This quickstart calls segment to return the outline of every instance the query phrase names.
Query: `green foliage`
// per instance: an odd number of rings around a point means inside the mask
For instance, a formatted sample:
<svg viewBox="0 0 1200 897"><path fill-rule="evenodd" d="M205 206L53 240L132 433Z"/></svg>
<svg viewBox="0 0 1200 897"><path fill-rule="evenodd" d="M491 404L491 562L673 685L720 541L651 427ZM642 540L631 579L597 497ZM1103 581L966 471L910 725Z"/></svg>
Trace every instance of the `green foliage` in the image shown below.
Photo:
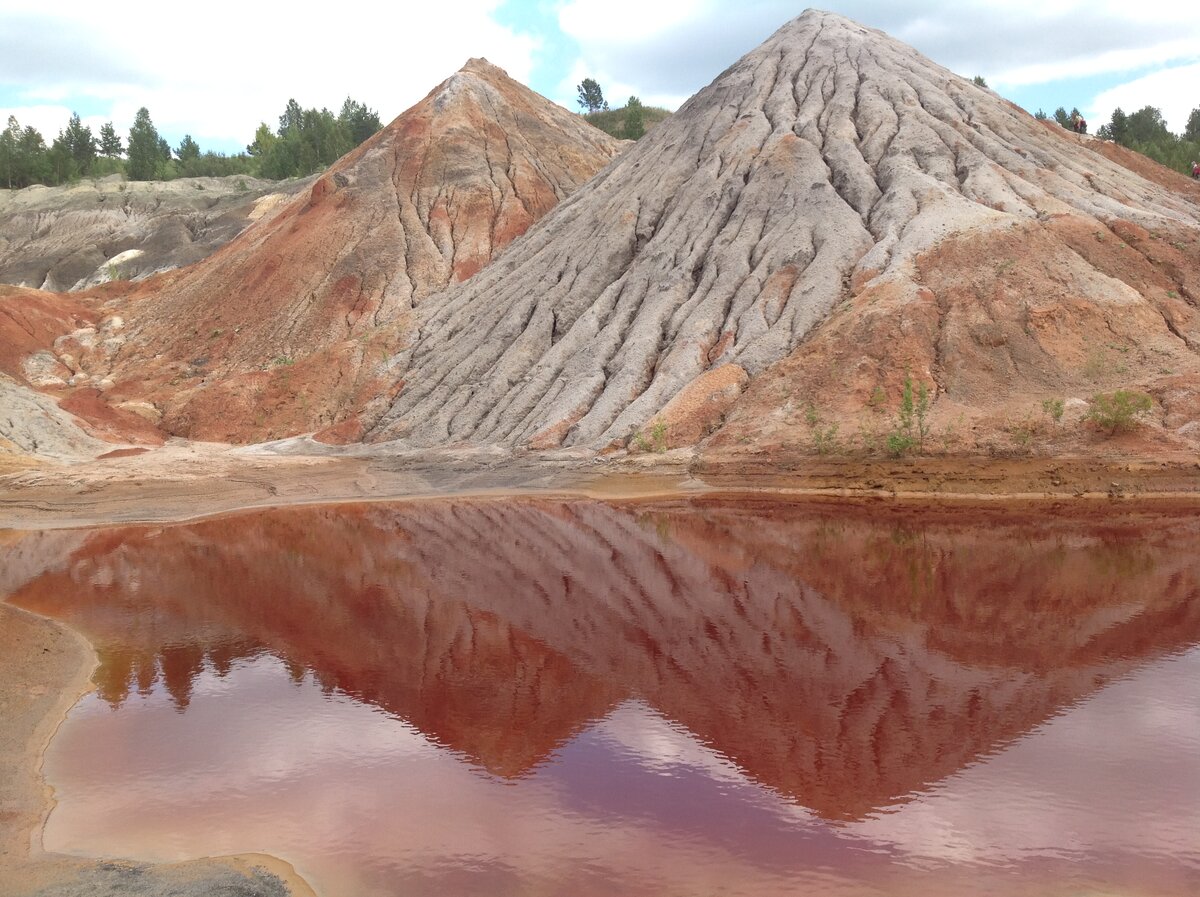
<svg viewBox="0 0 1200 897"><path fill-rule="evenodd" d="M1034 117L1039 121L1046 121L1049 117L1043 109L1040 108L1035 112Z"/></svg>
<svg viewBox="0 0 1200 897"><path fill-rule="evenodd" d="M197 159L201 156L201 151L199 146L190 134L185 134L175 152L175 154L180 163L186 163Z"/></svg>
<svg viewBox="0 0 1200 897"><path fill-rule="evenodd" d="M594 113L608 109L608 105L604 98L600 85L593 78L586 78L577 86L579 106L588 113Z"/></svg>
<svg viewBox="0 0 1200 897"><path fill-rule="evenodd" d="M623 135L626 139L637 140L645 135L644 106L636 96L631 96L627 102L625 109L625 116L623 124Z"/></svg>
<svg viewBox="0 0 1200 897"><path fill-rule="evenodd" d="M630 111L627 106L616 109L585 114L584 118L592 125L618 139L630 137L627 117ZM650 130L655 125L672 115L669 110L658 107L646 106L639 101L637 111L641 116L643 133Z"/></svg>
<svg viewBox="0 0 1200 897"><path fill-rule="evenodd" d="M1091 406L1085 418L1110 435L1131 431L1138 425L1139 419L1148 414L1153 408L1153 401L1149 395L1137 391L1125 390L1118 390L1112 393L1094 395L1091 400Z"/></svg>
<svg viewBox="0 0 1200 897"><path fill-rule="evenodd" d="M102 125L99 134L99 152L105 157L111 159L119 158L124 150L122 140L117 134L111 121Z"/></svg>
<svg viewBox="0 0 1200 897"><path fill-rule="evenodd" d="M87 175L91 173L91 167L97 155L97 142L90 128L82 124L78 113L72 113L67 126L59 135L54 145L60 148L78 175Z"/></svg>
<svg viewBox="0 0 1200 897"><path fill-rule="evenodd" d="M825 424L815 406L810 403L807 407L805 413L805 418L810 430L813 447L819 455L835 454L841 452L842 446L839 436L839 427L838 423Z"/></svg>
<svg viewBox="0 0 1200 897"><path fill-rule="evenodd" d="M1200 107L1192 109L1186 124L1183 139L1189 142L1196 143L1200 143Z"/></svg>
<svg viewBox="0 0 1200 897"><path fill-rule="evenodd" d="M976 75L972 80L975 85L983 88L987 88L988 86L986 79L981 75Z"/></svg>
<svg viewBox="0 0 1200 897"><path fill-rule="evenodd" d="M646 452L665 453L667 449L667 423L660 419L652 424L648 433L644 430L635 434L634 439L635 446L639 451Z"/></svg>
<svg viewBox="0 0 1200 897"><path fill-rule="evenodd" d="M229 155L203 150L190 135L185 135L174 150L156 129L145 106L138 110L125 147L110 121L101 126L98 138L74 113L49 148L37 130L22 127L12 115L0 135L0 187L17 189L39 183L53 186L85 176L100 177L121 172L132 180L168 180L178 177L215 177L252 174L277 179L307 175L322 169L381 129L379 113L348 97L336 118L328 110L304 109L291 99L281 117L278 135L263 123L244 154Z"/></svg>
<svg viewBox="0 0 1200 897"><path fill-rule="evenodd" d="M1194 109L1189 118L1182 135L1174 135L1168 128L1160 110L1154 107L1147 106L1129 115L1119 108L1114 110L1110 122L1104 125L1097 131L1097 135L1134 150L1166 166L1190 175L1192 163L1200 158L1200 107Z"/></svg>
<svg viewBox="0 0 1200 897"><path fill-rule="evenodd" d="M930 396L928 388L923 382L914 389L912 377L906 374L900 404L892 431L886 435L885 445L888 454L893 457L901 457L915 450L924 450L925 441L929 434L928 414L930 405Z"/></svg>
<svg viewBox="0 0 1200 897"><path fill-rule="evenodd" d="M258 173L264 177L274 179L305 176L324 169L378 131L380 127L379 114L348 97L336 117L327 109L302 109L294 99L289 100L279 120L279 130L273 135L264 123L256 132L254 141L247 148L248 153L257 160Z"/></svg>
<svg viewBox="0 0 1200 897"><path fill-rule="evenodd" d="M169 146L167 150L167 159L164 159L160 136L151 119L147 107L141 107L136 114L134 123L130 130L127 143L127 175L132 180L151 180L155 178L161 164L169 159Z"/></svg>
<svg viewBox="0 0 1200 897"><path fill-rule="evenodd" d="M371 110L364 104L347 97L344 102L338 117L340 122L346 127L352 145L357 146L364 142L380 130L382 126L378 112Z"/></svg>
<svg viewBox="0 0 1200 897"><path fill-rule="evenodd" d="M1049 417L1056 423L1060 422L1064 413L1064 401L1061 399L1048 399L1043 401L1041 407L1044 414Z"/></svg>

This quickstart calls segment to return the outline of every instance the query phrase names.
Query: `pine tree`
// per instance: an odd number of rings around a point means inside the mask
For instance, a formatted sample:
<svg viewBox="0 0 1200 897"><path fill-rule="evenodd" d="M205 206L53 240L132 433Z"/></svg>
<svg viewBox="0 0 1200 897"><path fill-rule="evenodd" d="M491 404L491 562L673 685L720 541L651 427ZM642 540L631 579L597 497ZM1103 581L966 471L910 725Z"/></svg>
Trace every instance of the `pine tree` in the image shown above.
<svg viewBox="0 0 1200 897"><path fill-rule="evenodd" d="M118 158L122 153L124 148L121 140L115 131L111 121L101 126L99 134L99 149L101 154L109 158Z"/></svg>
<svg viewBox="0 0 1200 897"><path fill-rule="evenodd" d="M1185 127L1183 138L1188 141L1196 143L1200 143L1200 106L1191 111Z"/></svg>
<svg viewBox="0 0 1200 897"><path fill-rule="evenodd" d="M21 129L15 116L9 115L5 129L0 135L0 182L9 189L13 189L21 184L19 161L20 161Z"/></svg>
<svg viewBox="0 0 1200 897"><path fill-rule="evenodd" d="M343 104L338 117L339 123L347 130L351 144L351 148L359 145L381 129L381 123L378 113L370 109L364 104L354 101L348 96Z"/></svg>
<svg viewBox="0 0 1200 897"><path fill-rule="evenodd" d="M161 158L160 137L152 122L147 107L142 107L137 112L134 123L129 132L127 150L128 166L127 171L130 180L150 180L154 178Z"/></svg>
<svg viewBox="0 0 1200 897"><path fill-rule="evenodd" d="M85 175L89 173L97 154L97 144L90 127L83 125L78 113L72 113L66 129L60 133L61 146L70 157L76 171Z"/></svg>
<svg viewBox="0 0 1200 897"><path fill-rule="evenodd" d="M193 161L199 158L201 153L199 146L189 134L185 134L174 153L181 163L185 163Z"/></svg>
<svg viewBox="0 0 1200 897"><path fill-rule="evenodd" d="M644 117L644 107L638 97L632 95L627 102L624 120L623 132L625 139L638 140L645 134Z"/></svg>
<svg viewBox="0 0 1200 897"><path fill-rule="evenodd" d="M600 86L594 79L586 78L578 85L578 104L589 113L594 113L607 108Z"/></svg>

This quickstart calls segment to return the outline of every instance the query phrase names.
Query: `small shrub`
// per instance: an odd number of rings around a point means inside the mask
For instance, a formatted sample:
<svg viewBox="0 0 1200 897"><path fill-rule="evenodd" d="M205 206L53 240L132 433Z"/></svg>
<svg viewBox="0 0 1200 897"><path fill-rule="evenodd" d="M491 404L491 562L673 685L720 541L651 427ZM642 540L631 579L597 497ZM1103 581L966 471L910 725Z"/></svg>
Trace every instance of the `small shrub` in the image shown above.
<svg viewBox="0 0 1200 897"><path fill-rule="evenodd" d="M667 423L661 419L654 422L651 426L648 435L645 430L637 432L633 437L634 445L639 451L648 453L652 452L660 454L665 453L667 449Z"/></svg>
<svg viewBox="0 0 1200 897"><path fill-rule="evenodd" d="M1138 426L1140 418L1149 413L1153 407L1153 401L1149 395L1140 392L1127 390L1118 390L1112 393L1094 395L1091 400L1091 407L1085 418L1110 435L1131 431Z"/></svg>
<svg viewBox="0 0 1200 897"><path fill-rule="evenodd" d="M654 423L651 429L651 439L656 453L664 453L667 449L667 426L666 422L660 419Z"/></svg>
<svg viewBox="0 0 1200 897"><path fill-rule="evenodd" d="M894 431L887 435L885 444L888 455L894 458L899 458L909 453L916 446L916 441L912 436L899 431Z"/></svg>
<svg viewBox="0 0 1200 897"><path fill-rule="evenodd" d="M814 449L820 455L837 454L842 448L839 438L839 427L837 423L825 425L815 407L811 403L806 408L805 417L810 429Z"/></svg>
<svg viewBox="0 0 1200 897"><path fill-rule="evenodd" d="M888 435L885 442L888 454L893 457L900 457L916 449L923 450L926 438L929 434L928 412L929 408L929 390L923 382L915 390L911 376L906 376L904 383L901 401L893 429Z"/></svg>
<svg viewBox="0 0 1200 897"><path fill-rule="evenodd" d="M1064 413L1064 401L1061 399L1048 399L1043 401L1041 406L1044 414L1049 417L1056 423L1060 422Z"/></svg>

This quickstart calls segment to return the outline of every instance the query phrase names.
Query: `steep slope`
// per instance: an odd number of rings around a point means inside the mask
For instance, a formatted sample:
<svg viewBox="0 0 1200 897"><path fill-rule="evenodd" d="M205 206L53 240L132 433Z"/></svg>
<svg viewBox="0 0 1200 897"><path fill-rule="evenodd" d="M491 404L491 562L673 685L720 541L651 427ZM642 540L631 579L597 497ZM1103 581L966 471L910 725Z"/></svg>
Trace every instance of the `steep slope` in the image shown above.
<svg viewBox="0 0 1200 897"><path fill-rule="evenodd" d="M1131 353L1127 382L1139 385L1170 372L1181 409L1197 397L1200 204L1090 150L1091 141L1042 125L1021 110L933 63L894 39L833 14L809 10L743 58L530 232L495 265L415 314L418 337L390 362L399 395L378 402L366 417L369 440L400 438L417 445L463 442L606 447L662 421L670 444L697 442L740 405L725 445L806 440L805 402L852 421L880 394L894 407L905 370L932 388L935 415L980 418L1045 395L1078 396L1097 391L1083 371L1090 350Z"/></svg>
<svg viewBox="0 0 1200 897"><path fill-rule="evenodd" d="M126 182L117 176L59 187L34 186L18 191L0 190L0 282L52 291L78 290L111 279L135 280L157 272L192 264L228 242L253 222L270 216L282 203L311 184L308 179L277 183L246 177L186 178L168 182Z"/></svg>
<svg viewBox="0 0 1200 897"><path fill-rule="evenodd" d="M163 428L178 435L243 441L315 429L334 422L339 410L362 392L373 394L380 386L358 375L381 355L371 341L393 346L413 308L448 284L466 279L615 156L619 143L514 81L487 61L475 59L318 179L312 187L267 222L254 227L200 263L141 284L105 307L125 320L121 346L112 352L86 353L85 370L93 379L113 379L112 401L149 400L163 410Z"/></svg>

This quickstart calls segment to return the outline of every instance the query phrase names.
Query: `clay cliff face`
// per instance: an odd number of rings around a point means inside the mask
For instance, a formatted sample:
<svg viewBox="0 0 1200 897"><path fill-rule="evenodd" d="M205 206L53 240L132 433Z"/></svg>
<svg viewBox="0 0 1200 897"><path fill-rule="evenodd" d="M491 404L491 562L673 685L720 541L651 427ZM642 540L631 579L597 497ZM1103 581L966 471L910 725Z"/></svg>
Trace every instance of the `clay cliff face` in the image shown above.
<svg viewBox="0 0 1200 897"><path fill-rule="evenodd" d="M1154 529L1016 520L922 524L798 505L712 502L621 507L587 502L471 502L283 510L170 527L136 527L85 533L37 532L0 548L12 603L71 622L96 644L103 662L96 678L103 697L115 703L161 674L181 707L206 657L218 668L264 648L332 687L397 714L500 776L525 773L576 732L629 698L645 701L760 781L831 819L860 818L960 769L1125 674L1200 639L1195 521L1158 520Z"/></svg>
<svg viewBox="0 0 1200 897"><path fill-rule="evenodd" d="M168 182L123 182L119 176L54 188L35 186L19 191L0 190L0 282L50 291L78 290L113 280L138 280L157 272L193 264L229 241L252 223L269 217L294 194L308 187L312 179L275 183L242 176L215 178L189 178Z"/></svg>
<svg viewBox="0 0 1200 897"><path fill-rule="evenodd" d="M1198 400L1200 332L1200 203L1185 179L1149 179L1091 149L1095 142L1043 124L996 96L923 58L911 48L836 15L809 10L739 61L534 229L498 263L415 314L419 338L393 360L400 393L369 417L370 439L402 438L417 445L459 442L605 447L662 419L672 443L694 443L732 415L723 444L798 441L806 401L848 421L866 412L877 387L893 408L906 370L931 388L937 413L973 420L1051 395L1069 398L1124 384L1155 390L1168 436L1186 443L1198 435L1180 429ZM1095 377L1087 361L1091 352L1123 356L1125 373Z"/></svg>
<svg viewBox="0 0 1200 897"><path fill-rule="evenodd" d="M390 387L371 376L382 357L406 340L412 311L450 283L465 280L614 157L618 142L529 90L484 60L472 60L419 103L334 166L288 206L199 263L140 284L103 306L125 322L119 347L101 352L81 352L83 369L92 381L112 380L109 402L150 401L160 410L165 431L190 437L244 441L317 429L335 422L340 410Z"/></svg>

